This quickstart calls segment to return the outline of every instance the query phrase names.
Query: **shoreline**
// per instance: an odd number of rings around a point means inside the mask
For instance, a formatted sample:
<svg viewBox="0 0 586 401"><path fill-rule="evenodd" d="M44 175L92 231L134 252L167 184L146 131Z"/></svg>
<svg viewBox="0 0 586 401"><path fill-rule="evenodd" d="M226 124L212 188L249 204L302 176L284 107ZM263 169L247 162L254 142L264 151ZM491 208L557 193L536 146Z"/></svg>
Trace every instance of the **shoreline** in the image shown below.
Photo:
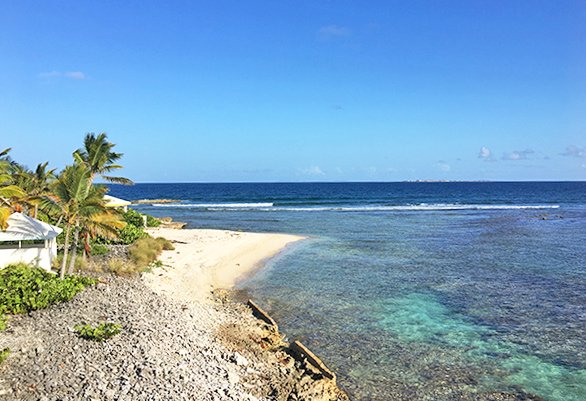
<svg viewBox="0 0 586 401"><path fill-rule="evenodd" d="M146 231L153 237L161 236L171 241L176 249L163 252L159 259L164 266L155 270L154 274L144 273L142 278L146 285L156 292L182 302L195 302L210 301L214 290L231 289L239 282L255 273L270 259L283 252L293 244L307 238L302 236L274 233L258 233L211 229L189 229L151 228Z"/></svg>

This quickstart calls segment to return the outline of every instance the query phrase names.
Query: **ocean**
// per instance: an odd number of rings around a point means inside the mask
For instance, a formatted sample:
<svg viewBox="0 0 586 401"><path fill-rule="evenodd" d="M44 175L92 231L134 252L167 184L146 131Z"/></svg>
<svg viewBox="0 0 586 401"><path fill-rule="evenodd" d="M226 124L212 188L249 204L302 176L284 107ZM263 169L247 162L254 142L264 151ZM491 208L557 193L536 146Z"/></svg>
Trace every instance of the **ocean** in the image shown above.
<svg viewBox="0 0 586 401"><path fill-rule="evenodd" d="M238 286L270 312L290 339L300 339L337 372L339 384L356 400L488 400L541 399L552 401L586 401L586 182L472 182L468 183L265 183L227 184L139 184L132 186L111 185L111 194L128 200L165 198L181 200L176 204L135 205L137 210L160 217L169 216L188 223L188 228L207 228L300 234L309 237L268 262L267 266Z"/></svg>

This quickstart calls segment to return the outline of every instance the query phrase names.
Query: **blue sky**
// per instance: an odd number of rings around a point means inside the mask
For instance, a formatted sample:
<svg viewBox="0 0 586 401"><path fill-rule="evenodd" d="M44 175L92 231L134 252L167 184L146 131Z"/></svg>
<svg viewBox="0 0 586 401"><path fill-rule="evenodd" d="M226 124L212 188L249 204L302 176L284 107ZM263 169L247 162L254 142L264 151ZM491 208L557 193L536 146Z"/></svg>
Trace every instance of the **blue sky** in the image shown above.
<svg viewBox="0 0 586 401"><path fill-rule="evenodd" d="M44 160L59 168L68 162L86 132L106 132L124 154L125 175L139 182L322 181L398 181L415 179L586 180L586 1L573 1L167 1L0 1L0 148L13 147L13 157L31 166Z"/></svg>

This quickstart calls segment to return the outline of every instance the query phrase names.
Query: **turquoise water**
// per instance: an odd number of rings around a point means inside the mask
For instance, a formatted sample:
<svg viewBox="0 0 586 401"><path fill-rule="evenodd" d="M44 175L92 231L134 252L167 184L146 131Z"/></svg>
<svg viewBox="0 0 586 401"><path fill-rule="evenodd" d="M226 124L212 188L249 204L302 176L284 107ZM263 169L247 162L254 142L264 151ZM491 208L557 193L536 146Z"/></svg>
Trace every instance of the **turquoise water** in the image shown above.
<svg viewBox="0 0 586 401"><path fill-rule="evenodd" d="M485 183L481 184L249 184L158 187L147 186L113 194L131 198L177 197L185 201L175 206L144 206L144 211L189 222L190 226L265 231L279 231L308 235L309 239L284 252L240 287L272 313L288 336L302 340L338 372L340 384L357 400L485 400L543 399L553 401L586 399L586 183Z"/></svg>

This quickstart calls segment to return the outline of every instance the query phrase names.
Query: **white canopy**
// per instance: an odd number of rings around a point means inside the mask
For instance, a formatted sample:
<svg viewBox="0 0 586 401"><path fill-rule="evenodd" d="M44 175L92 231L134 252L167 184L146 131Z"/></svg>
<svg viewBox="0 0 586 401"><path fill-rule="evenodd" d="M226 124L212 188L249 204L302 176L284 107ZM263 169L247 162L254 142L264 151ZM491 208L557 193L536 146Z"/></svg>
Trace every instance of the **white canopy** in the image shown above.
<svg viewBox="0 0 586 401"><path fill-rule="evenodd" d="M46 223L20 213L12 213L8 219L8 227L6 231L0 230L0 242L9 241L38 240L54 239L59 234L63 231L61 228Z"/></svg>
<svg viewBox="0 0 586 401"><path fill-rule="evenodd" d="M106 202L105 206L108 207L124 207L132 204L131 203L131 202L118 198L108 195L104 195L104 199Z"/></svg>

